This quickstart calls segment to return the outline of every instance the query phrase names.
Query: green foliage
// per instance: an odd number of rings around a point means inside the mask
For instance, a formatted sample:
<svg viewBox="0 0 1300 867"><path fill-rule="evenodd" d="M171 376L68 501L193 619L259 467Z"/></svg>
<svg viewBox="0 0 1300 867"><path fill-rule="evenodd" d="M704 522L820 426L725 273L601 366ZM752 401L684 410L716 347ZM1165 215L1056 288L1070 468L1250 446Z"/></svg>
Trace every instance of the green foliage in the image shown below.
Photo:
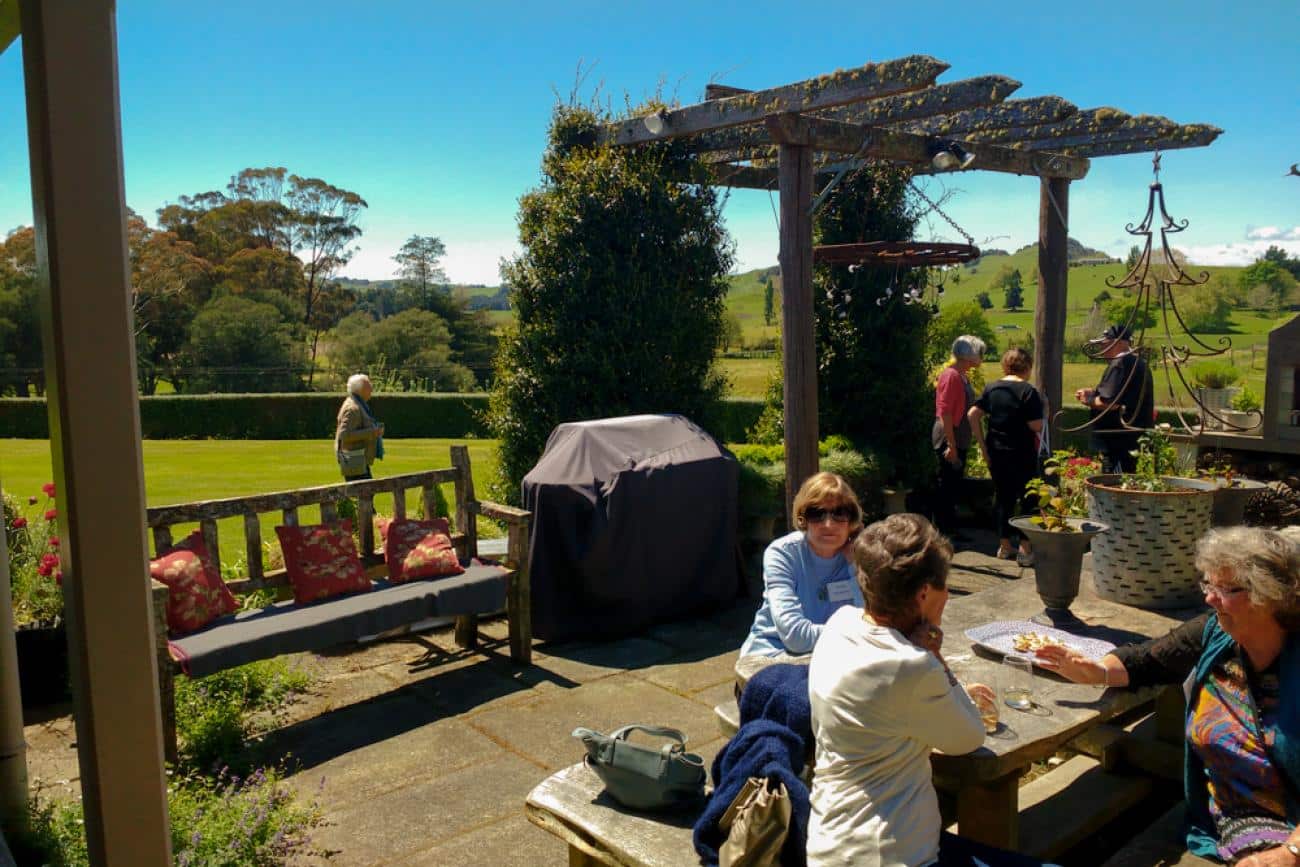
<svg viewBox="0 0 1300 867"><path fill-rule="evenodd" d="M235 296L225 296L210 302L195 317L183 356L185 372L179 383L186 392L201 392L291 391L300 386L295 370L301 363L300 347L276 306Z"/></svg>
<svg viewBox="0 0 1300 867"><path fill-rule="evenodd" d="M327 823L317 802L300 803L290 788L283 783L280 772L273 770L256 770L245 779L225 773L214 779L193 775L171 779L168 789L168 811L171 822L172 852L178 867L270 867L300 862L304 858L328 858L332 853L311 844L310 832ZM28 828L10 840L18 864L45 864L51 867L90 867L81 802L59 802L33 798L29 803Z"/></svg>
<svg viewBox="0 0 1300 867"><path fill-rule="evenodd" d="M560 104L554 112L542 164L543 184L521 197L519 221L522 254L502 266L518 321L506 328L496 362L496 383L491 398L487 425L501 443L497 496L517 501L521 479L540 456L550 432L558 423L642 412L679 412L714 430L725 383L714 367L732 258L731 244L722 226L718 193L709 185L673 181L695 165L686 142L675 141L634 148L594 146L596 127L608 118L592 109Z"/></svg>
<svg viewBox="0 0 1300 867"><path fill-rule="evenodd" d="M1112 296L1108 289L1103 289L1094 296L1092 303L1095 306L1099 307L1112 300Z"/></svg>
<svg viewBox="0 0 1300 867"><path fill-rule="evenodd" d="M1103 304L1104 317L1108 323L1128 324L1135 333L1142 329L1155 327L1157 323L1155 310L1159 308L1154 301L1138 309L1138 300L1134 298L1118 298ZM1092 338L1099 335L1093 333Z"/></svg>
<svg viewBox="0 0 1300 867"><path fill-rule="evenodd" d="M1295 280L1300 280L1300 257L1291 256L1286 250L1276 245L1270 245L1261 258L1264 261L1271 262L1286 270Z"/></svg>
<svg viewBox="0 0 1300 867"><path fill-rule="evenodd" d="M1141 251L1139 247L1135 245L1130 247L1130 249L1124 261L1124 267L1126 271L1132 271L1136 266L1141 256Z"/></svg>
<svg viewBox="0 0 1300 867"><path fill-rule="evenodd" d="M724 352L730 350L732 346L740 347L742 345L743 335L742 327L739 318L733 313L727 312L722 315L722 326L719 337L719 349Z"/></svg>
<svg viewBox="0 0 1300 867"><path fill-rule="evenodd" d="M355 314L340 324L336 332L335 359L347 369L363 371L385 367L394 369L406 390L456 392L470 390L474 385L474 377L468 369L452 361L451 333L445 321L437 314L417 309L409 309L375 323L362 324L356 317L365 314Z"/></svg>
<svg viewBox="0 0 1300 867"><path fill-rule="evenodd" d="M764 321L767 326L771 326L773 324L775 309L774 298L775 292L773 282L769 277L764 283L764 302L763 311Z"/></svg>
<svg viewBox="0 0 1300 867"><path fill-rule="evenodd" d="M52 626L62 621L64 610L60 556L61 545L54 517L57 507L52 483L47 483L41 495L28 497L32 517L26 516L18 499L7 492L1 492L14 622L19 625Z"/></svg>
<svg viewBox="0 0 1300 867"><path fill-rule="evenodd" d="M447 250L439 237L412 235L392 258L398 265L398 273L405 279L411 282L419 292L427 292L436 284L444 283L448 280L439 262Z"/></svg>
<svg viewBox="0 0 1300 867"><path fill-rule="evenodd" d="M995 278L993 283L995 287L1002 289L1004 293L1004 308L1008 310L1017 310L1023 307L1023 278L1019 269L1008 266L1004 266Z"/></svg>
<svg viewBox="0 0 1300 867"><path fill-rule="evenodd" d="M1136 453L1137 461L1136 472L1123 476L1122 487L1129 490L1138 490L1154 492L1162 492L1170 489L1164 478L1179 473L1177 450L1170 439L1171 427L1168 423L1161 423L1145 431L1140 438Z"/></svg>
<svg viewBox="0 0 1300 867"><path fill-rule="evenodd" d="M1220 361L1206 361L1194 365L1191 370L1190 382L1194 387L1215 389L1226 388L1237 382L1241 377L1241 372L1236 367L1229 363Z"/></svg>
<svg viewBox="0 0 1300 867"><path fill-rule="evenodd" d="M208 774L226 766L242 773L252 768L257 762L256 746L249 743L250 738L269 725L268 721L283 710L293 695L306 689L310 682L308 675L291 668L285 660L277 658L257 662L215 673L199 679L177 678L176 686L177 730L179 746L179 766L188 771Z"/></svg>
<svg viewBox="0 0 1300 867"><path fill-rule="evenodd" d="M785 445L779 444L749 444L737 446L732 450L740 465L740 504L744 515L767 515L783 513L785 492ZM839 474L848 482L868 510L876 505L885 478L880 459L872 453L864 454L852 448L851 442L843 435L831 435L818 444L820 470Z"/></svg>
<svg viewBox="0 0 1300 867"><path fill-rule="evenodd" d="M1185 295L1177 301L1179 312L1188 328L1193 332L1206 333L1218 333L1230 330L1234 296L1224 291L1220 281L1213 281L1203 286L1189 287Z"/></svg>
<svg viewBox="0 0 1300 867"><path fill-rule="evenodd" d="M1242 388L1232 399L1230 403L1232 409L1237 411L1246 412L1258 412L1262 410L1262 402L1260 397L1254 390L1247 386Z"/></svg>
<svg viewBox="0 0 1300 867"><path fill-rule="evenodd" d="M817 352L819 429L823 434L844 434L862 454L875 455L886 477L909 484L930 472L928 432L932 415L932 395L926 380L925 337L931 313L921 305L901 304L901 294L923 286L927 274L921 269L903 270L867 266L850 273L846 267L817 267L814 272L815 330ZM899 241L912 238L917 217L908 204L908 172L893 166L873 165L846 177L827 199L814 224L815 244L834 244L876 240ZM893 299L882 305L875 303L893 283Z"/></svg>
<svg viewBox="0 0 1300 867"><path fill-rule="evenodd" d="M927 370L949 358L952 345L956 338L963 335L977 336L986 342L987 355L997 357L1000 353L998 338L980 306L974 302L957 302L943 305L938 315L930 322L925 343L925 361Z"/></svg>
<svg viewBox="0 0 1300 867"><path fill-rule="evenodd" d="M976 296L976 302L981 310L989 310L993 308L994 304L988 291L981 291Z"/></svg>
<svg viewBox="0 0 1300 867"><path fill-rule="evenodd" d="M1086 479L1101 472L1101 464L1096 458L1078 455L1071 449L1055 450L1044 463L1044 474L1047 478L1033 478L1026 484L1026 495L1036 498L1040 513L1033 521L1042 528L1052 532L1071 532L1072 528L1066 519L1070 517L1087 517Z"/></svg>
<svg viewBox="0 0 1300 867"><path fill-rule="evenodd" d="M1251 306L1274 311L1291 302L1297 288L1297 278L1274 259L1262 258L1243 270L1239 276L1239 286L1244 291Z"/></svg>

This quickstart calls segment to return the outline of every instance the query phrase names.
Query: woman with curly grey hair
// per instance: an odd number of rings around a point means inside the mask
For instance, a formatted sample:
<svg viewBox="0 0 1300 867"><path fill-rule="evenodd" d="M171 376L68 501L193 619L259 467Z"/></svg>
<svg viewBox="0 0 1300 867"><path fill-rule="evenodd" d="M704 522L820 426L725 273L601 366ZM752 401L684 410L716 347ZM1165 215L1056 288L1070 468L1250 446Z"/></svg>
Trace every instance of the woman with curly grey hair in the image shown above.
<svg viewBox="0 0 1300 867"><path fill-rule="evenodd" d="M1203 576L1200 587L1211 610L1159 639L1115 650L1100 660L1090 660L1071 650L1053 646L1037 651L1041 663L1073 681L1114 687L1183 682L1187 692L1185 785L1189 851L1242 867L1269 867L1300 864L1300 834L1295 827L1300 816L1300 550L1292 540L1277 532L1248 526L1210 530L1197 544L1196 564Z"/></svg>

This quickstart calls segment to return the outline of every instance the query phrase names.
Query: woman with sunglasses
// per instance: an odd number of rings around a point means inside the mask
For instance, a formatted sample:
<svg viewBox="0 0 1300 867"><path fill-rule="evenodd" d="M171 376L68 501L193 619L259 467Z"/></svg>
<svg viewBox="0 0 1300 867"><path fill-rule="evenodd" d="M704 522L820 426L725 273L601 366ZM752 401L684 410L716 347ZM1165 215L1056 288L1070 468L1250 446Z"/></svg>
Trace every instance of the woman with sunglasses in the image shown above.
<svg viewBox="0 0 1300 867"><path fill-rule="evenodd" d="M1211 530L1197 545L1196 565L1205 577L1200 586L1212 610L1156 640L1120 648L1096 661L1064 647L1048 646L1036 652L1045 666L1076 682L1118 686L1183 683L1187 692L1185 788L1188 848L1192 853L1242 867L1293 867L1300 864L1300 833L1296 827L1300 811L1300 550L1284 535L1259 528L1233 527Z"/></svg>
<svg viewBox="0 0 1300 867"><path fill-rule="evenodd" d="M751 630L741 649L741 655L775 656L782 653L795 655L810 654L829 616L844 604L862 606L862 597L846 554L848 544L862 526L860 505L852 489L840 475L822 471L807 479L796 494L793 507L793 520L796 530L770 543L763 556L764 595Z"/></svg>

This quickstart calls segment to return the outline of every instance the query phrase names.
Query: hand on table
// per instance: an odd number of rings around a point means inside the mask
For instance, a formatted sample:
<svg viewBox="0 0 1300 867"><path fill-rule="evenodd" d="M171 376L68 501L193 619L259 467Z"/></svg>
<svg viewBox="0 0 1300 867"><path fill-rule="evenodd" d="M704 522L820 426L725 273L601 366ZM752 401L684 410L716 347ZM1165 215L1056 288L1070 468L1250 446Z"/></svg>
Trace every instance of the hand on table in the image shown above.
<svg viewBox="0 0 1300 867"><path fill-rule="evenodd" d="M1235 867L1295 867L1297 860L1285 847L1280 846L1254 853L1241 860L1235 862Z"/></svg>
<svg viewBox="0 0 1300 867"><path fill-rule="evenodd" d="M1105 670L1102 663L1086 656L1074 649L1061 645L1046 645L1035 652L1036 659L1042 667L1076 683L1093 684L1105 683Z"/></svg>

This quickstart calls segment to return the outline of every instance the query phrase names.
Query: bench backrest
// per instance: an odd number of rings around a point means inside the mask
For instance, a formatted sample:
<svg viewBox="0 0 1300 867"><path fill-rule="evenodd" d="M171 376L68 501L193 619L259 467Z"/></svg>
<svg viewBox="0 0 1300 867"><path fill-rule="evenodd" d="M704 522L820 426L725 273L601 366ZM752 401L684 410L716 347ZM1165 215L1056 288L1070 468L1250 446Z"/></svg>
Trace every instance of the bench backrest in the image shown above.
<svg viewBox="0 0 1300 867"><path fill-rule="evenodd" d="M246 550L247 579L226 582L232 591L240 593L288 585L284 570L264 571L262 533L259 515L279 512L284 525L299 525L298 509L318 504L323 523L338 524L338 502L349 497L357 502L357 521L361 536L360 554L368 566L382 561L382 554L375 551L374 528L374 496L392 494L394 518L406 518L406 492L412 489L421 490L425 515L437 515L435 485L454 482L457 532L453 537L460 557L477 556L476 511L467 447L451 446L452 467L402 475L279 492L148 508L146 517L158 552L172 547L172 525L198 523L209 554L220 563L220 544L217 521L242 516Z"/></svg>

